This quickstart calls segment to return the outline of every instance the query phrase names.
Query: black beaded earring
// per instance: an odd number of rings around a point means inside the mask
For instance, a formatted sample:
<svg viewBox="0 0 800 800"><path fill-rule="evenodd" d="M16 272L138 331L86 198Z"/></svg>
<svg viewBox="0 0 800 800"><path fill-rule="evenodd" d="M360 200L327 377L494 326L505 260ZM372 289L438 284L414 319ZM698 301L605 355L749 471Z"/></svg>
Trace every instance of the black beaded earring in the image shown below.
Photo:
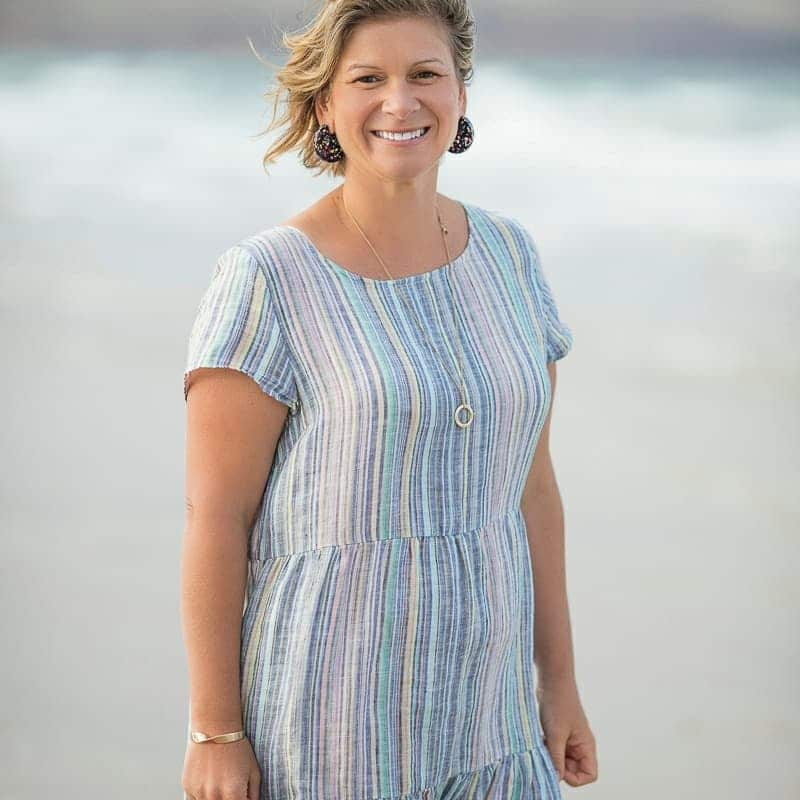
<svg viewBox="0 0 800 800"><path fill-rule="evenodd" d="M466 116L459 117L458 130L455 138L448 151L454 153L461 153L468 149L472 144L474 140L474 129L472 124Z"/></svg>
<svg viewBox="0 0 800 800"><path fill-rule="evenodd" d="M336 162L344 159L344 153L340 145L335 133L331 132L327 124L322 124L316 131L314 137L314 147L315 151L320 158L327 162Z"/></svg>

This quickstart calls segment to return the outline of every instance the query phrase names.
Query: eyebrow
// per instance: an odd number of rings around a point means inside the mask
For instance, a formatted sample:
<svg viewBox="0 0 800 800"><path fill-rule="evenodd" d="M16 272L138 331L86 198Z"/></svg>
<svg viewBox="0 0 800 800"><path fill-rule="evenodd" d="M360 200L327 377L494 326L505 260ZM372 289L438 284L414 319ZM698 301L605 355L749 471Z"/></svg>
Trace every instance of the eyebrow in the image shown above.
<svg viewBox="0 0 800 800"><path fill-rule="evenodd" d="M350 71L359 68L378 69L380 68L374 65L362 64L351 64L346 71ZM438 62L444 66L444 62L438 58L428 58L418 61L411 65L412 67L421 64L431 62Z"/></svg>

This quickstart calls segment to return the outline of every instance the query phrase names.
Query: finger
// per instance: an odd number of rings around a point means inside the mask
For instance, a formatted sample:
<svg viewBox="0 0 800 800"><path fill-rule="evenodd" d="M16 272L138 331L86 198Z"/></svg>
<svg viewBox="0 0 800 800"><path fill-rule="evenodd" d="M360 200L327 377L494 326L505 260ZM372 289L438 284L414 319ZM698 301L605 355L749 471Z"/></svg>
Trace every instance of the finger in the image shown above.
<svg viewBox="0 0 800 800"><path fill-rule="evenodd" d="M561 737L556 735L548 737L544 740L552 762L560 781L564 777L565 767L564 761L565 757L566 737Z"/></svg>
<svg viewBox="0 0 800 800"><path fill-rule="evenodd" d="M596 763L587 758L583 758L579 760L568 757L564 760L566 765L564 778L571 786L581 786L593 782L597 780L597 772Z"/></svg>
<svg viewBox="0 0 800 800"><path fill-rule="evenodd" d="M596 778L597 772L597 756L596 749L593 743L588 743L568 746L566 755L566 764L573 772L582 773Z"/></svg>

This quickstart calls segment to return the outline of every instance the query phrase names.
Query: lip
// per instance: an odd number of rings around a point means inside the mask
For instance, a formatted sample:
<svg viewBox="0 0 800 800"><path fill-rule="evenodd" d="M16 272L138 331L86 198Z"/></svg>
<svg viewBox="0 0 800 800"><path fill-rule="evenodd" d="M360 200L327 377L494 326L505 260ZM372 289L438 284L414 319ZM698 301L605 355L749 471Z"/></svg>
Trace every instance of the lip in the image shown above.
<svg viewBox="0 0 800 800"><path fill-rule="evenodd" d="M377 140L390 145L399 146L411 146L424 140L431 128L431 126L416 126L418 127L401 130L376 129L371 131L371 133ZM425 132L417 138L405 140L397 140L387 139L377 136L376 131L379 130L395 133L403 133L418 130L423 128Z"/></svg>

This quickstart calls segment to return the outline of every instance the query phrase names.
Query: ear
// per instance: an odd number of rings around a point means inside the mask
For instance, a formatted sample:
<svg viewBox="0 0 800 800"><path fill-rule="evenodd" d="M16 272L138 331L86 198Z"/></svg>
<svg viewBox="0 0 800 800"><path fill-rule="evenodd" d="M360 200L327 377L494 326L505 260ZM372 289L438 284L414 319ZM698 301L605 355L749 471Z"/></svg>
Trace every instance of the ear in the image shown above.
<svg viewBox="0 0 800 800"><path fill-rule="evenodd" d="M320 125L327 123L330 125L332 121L329 116L330 111L328 97L327 88L320 91L317 95L314 102L315 113Z"/></svg>
<svg viewBox="0 0 800 800"><path fill-rule="evenodd" d="M464 83L461 81L459 81L459 95L458 99L459 109L459 116L465 116L466 112L467 97L466 96L466 89Z"/></svg>

